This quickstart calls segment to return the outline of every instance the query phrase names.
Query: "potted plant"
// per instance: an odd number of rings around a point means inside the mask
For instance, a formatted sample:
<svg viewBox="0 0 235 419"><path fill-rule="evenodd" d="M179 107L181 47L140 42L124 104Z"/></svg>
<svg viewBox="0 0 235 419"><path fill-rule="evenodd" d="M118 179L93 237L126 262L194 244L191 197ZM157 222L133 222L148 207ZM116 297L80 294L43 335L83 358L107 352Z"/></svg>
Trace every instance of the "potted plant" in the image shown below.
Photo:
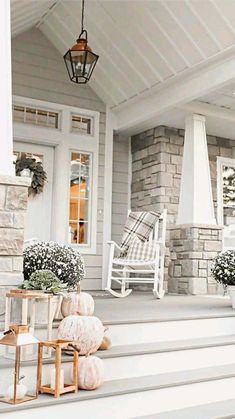
<svg viewBox="0 0 235 419"><path fill-rule="evenodd" d="M25 249L23 254L24 258L23 267L24 281L22 286L25 287L32 286L32 280L34 283L35 288L40 285L47 288L47 293L50 287L50 292L55 293L55 289L60 288L60 290L65 289L68 291L74 291L80 282L85 276L84 260L80 254L69 246L58 244L54 242L39 242L29 246ZM39 271L48 271L56 276L57 281L47 274L43 279L40 273L40 280L38 275L32 277L33 274ZM59 316L62 298L60 295L60 298L56 297L57 303L57 308L55 312L55 317L58 318Z"/></svg>
<svg viewBox="0 0 235 419"><path fill-rule="evenodd" d="M230 297L232 303L232 307L235 308L235 251L231 250L223 252L216 256L213 262L211 270L212 275L216 281L222 284L227 291Z"/></svg>
<svg viewBox="0 0 235 419"><path fill-rule="evenodd" d="M23 267L24 280L28 280L35 271L42 270L49 270L55 274L63 286L69 288L67 289L75 290L82 279L84 279L85 275L84 261L81 255L71 247L53 242L39 242L29 246L25 249L23 254L24 258Z"/></svg>
<svg viewBox="0 0 235 419"><path fill-rule="evenodd" d="M26 290L35 291L42 291L48 294L53 294L52 301L52 315L54 318L59 305L61 304L62 297L60 293L63 291L63 286L58 278L54 273L49 270L38 270L33 273L28 280L25 280L19 288ZM46 324L48 320L47 317L47 300L36 300L36 303L41 306L36 310L36 315L35 322L39 324Z"/></svg>

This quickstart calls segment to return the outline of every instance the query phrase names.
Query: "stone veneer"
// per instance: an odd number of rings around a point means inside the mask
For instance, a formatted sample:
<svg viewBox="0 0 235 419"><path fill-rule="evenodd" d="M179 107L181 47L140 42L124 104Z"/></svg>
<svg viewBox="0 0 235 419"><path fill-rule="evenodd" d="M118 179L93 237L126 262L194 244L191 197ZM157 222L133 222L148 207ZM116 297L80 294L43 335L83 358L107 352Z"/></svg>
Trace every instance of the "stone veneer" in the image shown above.
<svg viewBox="0 0 235 419"><path fill-rule="evenodd" d="M216 226L194 225L182 225L170 228L170 250L171 262L169 266L169 289L174 292L196 294L217 293L221 288L214 280L211 276L211 264L213 259L222 249L222 227Z"/></svg>
<svg viewBox="0 0 235 419"><path fill-rule="evenodd" d="M169 286L169 291L183 292L183 287L186 291L186 286L181 286L179 280L172 276L172 267L175 254L172 244L173 237L170 234L170 227L174 226L178 230L176 223L176 219L178 208L181 177L184 136L184 130L160 126L132 137L131 141L132 155L132 180L131 205L133 210L154 210L161 211L166 207L168 211L168 225L166 241L167 247L165 269L165 289ZM213 136L207 136L209 158L214 206L216 212L217 202L217 188L216 160L217 156L228 157L235 157L235 141ZM217 240L208 240L214 243L215 249L210 251L215 255L221 244L221 238ZM215 287L210 277L208 280L208 291L211 292ZM207 235L212 237L212 227L211 232ZM235 212L231 215L235 217ZM183 234L186 234L183 228ZM168 270L170 275L168 278Z"/></svg>
<svg viewBox="0 0 235 419"><path fill-rule="evenodd" d="M0 313L4 312L4 303L5 291L15 285L19 285L23 278L22 274L23 266L23 256L22 258L24 239L24 224L28 198L28 187L31 181L30 179L21 177L0 175Z"/></svg>

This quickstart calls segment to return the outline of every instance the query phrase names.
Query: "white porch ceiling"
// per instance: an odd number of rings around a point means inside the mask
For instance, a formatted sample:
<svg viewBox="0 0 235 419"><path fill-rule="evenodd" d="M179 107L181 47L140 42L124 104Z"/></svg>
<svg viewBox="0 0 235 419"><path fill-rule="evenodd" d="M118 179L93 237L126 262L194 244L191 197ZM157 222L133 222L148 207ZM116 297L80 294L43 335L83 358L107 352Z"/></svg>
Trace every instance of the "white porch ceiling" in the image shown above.
<svg viewBox="0 0 235 419"><path fill-rule="evenodd" d="M55 0L11 0L11 20L12 36L15 36L37 25L42 18L55 3Z"/></svg>
<svg viewBox="0 0 235 419"><path fill-rule="evenodd" d="M168 0L86 0L85 7L85 23L89 36L89 43L93 50L101 56L91 79L90 85L106 104L117 110L125 104L136 100L164 87L169 81L180 78L228 52L235 44L235 0L180 0L176 1ZM72 46L80 31L80 24L81 4L80 0L59 0L55 1L43 0L12 0L12 34L16 35L40 22L39 28L63 55L68 48Z"/></svg>

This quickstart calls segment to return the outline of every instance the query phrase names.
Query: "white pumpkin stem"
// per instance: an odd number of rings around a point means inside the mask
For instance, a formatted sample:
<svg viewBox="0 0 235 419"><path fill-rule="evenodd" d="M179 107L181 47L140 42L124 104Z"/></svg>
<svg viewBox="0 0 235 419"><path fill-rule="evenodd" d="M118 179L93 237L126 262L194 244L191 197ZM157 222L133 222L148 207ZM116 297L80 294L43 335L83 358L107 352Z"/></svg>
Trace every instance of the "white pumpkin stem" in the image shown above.
<svg viewBox="0 0 235 419"><path fill-rule="evenodd" d="M81 292L81 288L80 281L77 286L77 293L80 294Z"/></svg>

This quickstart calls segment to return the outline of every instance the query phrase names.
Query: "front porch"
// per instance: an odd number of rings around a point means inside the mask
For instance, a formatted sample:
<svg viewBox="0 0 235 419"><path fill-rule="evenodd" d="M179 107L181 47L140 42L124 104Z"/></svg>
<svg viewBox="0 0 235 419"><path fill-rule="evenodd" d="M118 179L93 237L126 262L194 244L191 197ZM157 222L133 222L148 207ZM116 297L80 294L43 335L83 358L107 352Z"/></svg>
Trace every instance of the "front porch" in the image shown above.
<svg viewBox="0 0 235 419"><path fill-rule="evenodd" d="M162 301L156 301L150 292L133 292L128 299L114 299L103 292L94 292L95 306L95 315L100 318L108 329L107 334L112 340L112 348L107 351L99 351L95 354L103 360L105 369L105 382L101 388L90 392L81 390L76 394L65 395L57 400L42 394L38 400L17 406L0 405L0 414L9 419L24 418L29 414L38 419L44 414L61 418L76 411L90 419L116 419L134 417L141 417L145 415L166 415L167 419L177 418L177 409L188 408L199 419L207 419L211 416L203 416L204 404L210 403L210 409L219 408L222 402L224 410L225 401L233 398L235 369L234 360L235 336L235 315L226 296L189 296L167 295ZM1 374L0 391L3 382L7 382L11 361L4 359L0 361ZM25 361L21 371L28 376L33 373L36 363L32 361ZM63 355L63 366L66 377L71 367L71 356ZM49 375L54 358L45 360L45 376ZM44 332L43 328L37 328L36 335L40 338ZM234 413L234 404L228 403L227 411ZM54 323L54 333L56 337L58 324Z"/></svg>
<svg viewBox="0 0 235 419"><path fill-rule="evenodd" d="M101 291L92 293L95 299L96 309L96 315L106 324L139 323L147 321L152 322L171 321L197 319L235 316L235 314L228 296L220 295L212 295L196 296L167 294L162 300L156 300L151 291L134 291L126 298L116 299L106 293Z"/></svg>

